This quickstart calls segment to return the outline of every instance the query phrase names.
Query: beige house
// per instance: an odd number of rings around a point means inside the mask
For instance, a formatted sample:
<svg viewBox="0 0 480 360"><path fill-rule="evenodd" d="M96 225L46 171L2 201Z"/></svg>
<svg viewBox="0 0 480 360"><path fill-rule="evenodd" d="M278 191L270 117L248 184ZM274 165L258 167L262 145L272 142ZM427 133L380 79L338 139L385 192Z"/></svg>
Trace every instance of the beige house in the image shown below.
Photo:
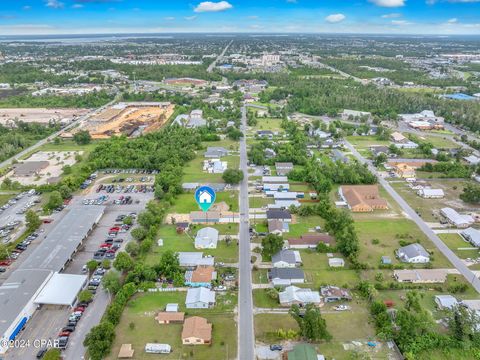
<svg viewBox="0 0 480 360"><path fill-rule="evenodd" d="M413 283L444 283L447 278L447 273L445 270L437 269L414 269L410 270L394 270L394 277L398 282Z"/></svg>
<svg viewBox="0 0 480 360"><path fill-rule="evenodd" d="M339 194L341 198L345 201L352 212L371 212L379 209L384 210L388 209L388 206L386 200L380 197L379 192L378 185L350 185L346 186L341 186L339 189Z"/></svg>
<svg viewBox="0 0 480 360"><path fill-rule="evenodd" d="M405 163L399 163L395 165L395 171L398 176L404 178L415 178L416 174L415 172L415 168Z"/></svg>
<svg viewBox="0 0 480 360"><path fill-rule="evenodd" d="M184 321L184 313L182 312L159 312L155 318L158 322L160 324L183 323Z"/></svg>
<svg viewBox="0 0 480 360"><path fill-rule="evenodd" d="M209 324L205 318L195 316L186 319L183 326L182 335L182 345L207 345L211 344L212 340L212 324Z"/></svg>

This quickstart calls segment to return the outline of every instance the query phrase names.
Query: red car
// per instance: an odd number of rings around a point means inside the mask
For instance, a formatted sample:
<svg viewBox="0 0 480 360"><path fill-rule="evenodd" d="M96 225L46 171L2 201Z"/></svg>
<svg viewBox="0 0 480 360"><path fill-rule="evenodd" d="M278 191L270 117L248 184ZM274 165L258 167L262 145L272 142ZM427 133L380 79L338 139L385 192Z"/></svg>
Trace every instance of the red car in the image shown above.
<svg viewBox="0 0 480 360"><path fill-rule="evenodd" d="M118 232L120 229L120 227L113 227L109 229L109 232Z"/></svg>
<svg viewBox="0 0 480 360"><path fill-rule="evenodd" d="M104 243L100 245L100 248L109 248L113 245L110 243Z"/></svg>
<svg viewBox="0 0 480 360"><path fill-rule="evenodd" d="M68 337L70 336L70 332L66 331L62 331L64 332L60 332L58 335L58 337Z"/></svg>
<svg viewBox="0 0 480 360"><path fill-rule="evenodd" d="M112 248L108 250L107 249L106 253L117 253L115 252L119 249L117 248Z"/></svg>
<svg viewBox="0 0 480 360"><path fill-rule="evenodd" d="M85 308L81 306L74 308L74 312L81 311L79 312L84 312L85 310Z"/></svg>
<svg viewBox="0 0 480 360"><path fill-rule="evenodd" d="M53 222L53 219L43 219L43 223L45 224L49 224L49 223Z"/></svg>
<svg viewBox="0 0 480 360"><path fill-rule="evenodd" d="M14 261L8 259L6 260L1 260L0 262L0 266L8 266L12 264L13 262Z"/></svg>

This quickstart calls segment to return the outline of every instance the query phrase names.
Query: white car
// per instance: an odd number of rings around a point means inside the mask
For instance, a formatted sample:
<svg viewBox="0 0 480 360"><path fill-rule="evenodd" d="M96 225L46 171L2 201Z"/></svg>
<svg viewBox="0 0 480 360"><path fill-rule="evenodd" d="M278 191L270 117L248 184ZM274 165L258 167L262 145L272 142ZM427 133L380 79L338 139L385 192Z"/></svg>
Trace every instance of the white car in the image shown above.
<svg viewBox="0 0 480 360"><path fill-rule="evenodd" d="M225 291L227 290L226 286L222 285L218 286L213 289L216 291Z"/></svg>
<svg viewBox="0 0 480 360"><path fill-rule="evenodd" d="M345 311L350 310L350 306L344 305L339 305L335 307L334 306L334 310L339 311Z"/></svg>

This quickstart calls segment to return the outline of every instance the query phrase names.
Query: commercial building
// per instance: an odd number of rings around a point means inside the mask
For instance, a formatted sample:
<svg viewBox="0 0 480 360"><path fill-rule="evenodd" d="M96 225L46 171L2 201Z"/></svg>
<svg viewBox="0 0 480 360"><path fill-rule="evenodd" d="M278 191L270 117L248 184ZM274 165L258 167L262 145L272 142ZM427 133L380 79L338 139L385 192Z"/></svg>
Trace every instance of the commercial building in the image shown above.
<svg viewBox="0 0 480 360"><path fill-rule="evenodd" d="M445 195L443 190L441 189L419 189L417 193L420 197L428 199L433 199L433 198L437 199L444 198Z"/></svg>
<svg viewBox="0 0 480 360"><path fill-rule="evenodd" d="M86 286L88 276L84 275L66 274L60 273L54 273L34 301L35 304L68 306L73 307L77 299L77 296L81 290Z"/></svg>
<svg viewBox="0 0 480 360"><path fill-rule="evenodd" d="M0 287L0 355L8 350L4 343L5 340L13 340L24 327L35 311L38 303L47 303L61 305L71 305L80 288L81 278L70 278L75 284L64 285L67 278L62 274L56 274L64 269L65 265L70 261L80 245L87 237L95 225L99 221L105 210L105 206L97 206L85 207L74 207L61 219L47 236L39 243L37 247L4 282ZM58 293L60 285L65 294ZM55 294L60 297L54 300Z"/></svg>

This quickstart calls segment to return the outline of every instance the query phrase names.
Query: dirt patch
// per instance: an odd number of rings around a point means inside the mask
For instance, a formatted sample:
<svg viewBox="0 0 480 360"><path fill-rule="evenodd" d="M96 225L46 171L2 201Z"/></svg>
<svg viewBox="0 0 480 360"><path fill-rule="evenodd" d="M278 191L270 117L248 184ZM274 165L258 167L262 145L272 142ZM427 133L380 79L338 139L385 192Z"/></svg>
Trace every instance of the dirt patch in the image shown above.
<svg viewBox="0 0 480 360"><path fill-rule="evenodd" d="M35 108L7 108L3 109L0 109L0 124L6 125L7 124L11 124L15 121L43 123L56 122L66 123L76 118L85 114L90 110L86 109L57 109Z"/></svg>
<svg viewBox="0 0 480 360"><path fill-rule="evenodd" d="M128 136L135 136L141 133L151 132L159 129L165 124L173 113L174 109L174 105L170 103L120 103L106 109L100 113L90 118L85 128L91 133L92 138L99 139L108 138L114 135L124 134Z"/></svg>

